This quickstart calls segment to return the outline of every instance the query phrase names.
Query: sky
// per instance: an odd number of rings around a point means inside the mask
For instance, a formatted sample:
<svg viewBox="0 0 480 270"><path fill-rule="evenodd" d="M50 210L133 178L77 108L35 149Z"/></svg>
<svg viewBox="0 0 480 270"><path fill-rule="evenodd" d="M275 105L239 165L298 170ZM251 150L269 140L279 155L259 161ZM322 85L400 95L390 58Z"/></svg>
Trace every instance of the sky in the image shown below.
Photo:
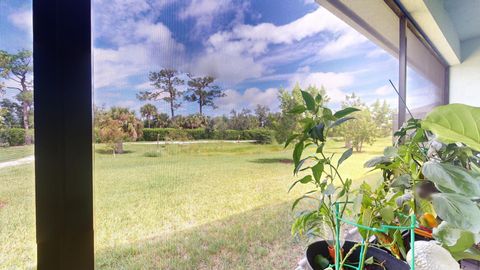
<svg viewBox="0 0 480 270"><path fill-rule="evenodd" d="M153 89L147 77L149 72L167 68L176 68L184 79L187 72L199 76L214 76L217 84L225 91L226 96L216 100L217 109L205 108L205 113L209 115L228 114L231 110L252 109L258 104L268 106L273 111L279 111L278 92L281 88L290 89L298 83L303 89L309 86L326 87L331 107L338 108L345 95L354 92L366 102L371 103L378 99L388 101L393 107L397 106L396 94L389 84L389 78L396 84L398 80L398 60L387 53L343 22L311 0L126 0L93 0L93 38L94 88L95 104L108 106L124 106L137 110L147 102L138 100L135 95L140 91ZM14 0L0 0L0 49L13 52L21 48L32 49L31 5L28 1ZM176 114L189 114L198 112L197 104L185 102ZM162 100L152 102L163 112L169 112L168 104ZM408 83L414 88L426 88L425 83L420 80L412 80ZM184 85L180 90L187 90Z"/></svg>

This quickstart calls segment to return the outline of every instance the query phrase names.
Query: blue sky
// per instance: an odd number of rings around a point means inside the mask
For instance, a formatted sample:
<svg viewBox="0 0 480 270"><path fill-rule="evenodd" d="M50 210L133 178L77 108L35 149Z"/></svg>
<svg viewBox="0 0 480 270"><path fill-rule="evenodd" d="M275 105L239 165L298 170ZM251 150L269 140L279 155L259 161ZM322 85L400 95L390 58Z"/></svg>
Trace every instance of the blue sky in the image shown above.
<svg viewBox="0 0 480 270"><path fill-rule="evenodd" d="M228 113L231 109L253 108L258 104L267 105L274 111L278 110L277 92L279 88L291 89L297 82L302 88L310 85L325 86L333 107L337 107L346 94L354 92L361 96L368 104L378 99L386 99L392 106L396 106L395 94L389 85L388 80L397 81L398 65L397 60L330 13L310 0L250 0L94 0L93 19L95 104L127 106L136 110L145 103L137 100L135 96L138 91L151 89L148 79L148 72L166 67L175 68L184 73L188 72L198 75L211 75L217 78L217 82L225 91L226 97L217 100L218 110L206 109L206 114L213 115ZM2 0L0 4L0 49L14 51L19 48L31 48L31 6L24 1ZM197 105L185 102L179 112L184 114L197 112ZM168 112L168 104L156 100L155 105L164 112ZM421 83L411 82L411 84L420 87Z"/></svg>

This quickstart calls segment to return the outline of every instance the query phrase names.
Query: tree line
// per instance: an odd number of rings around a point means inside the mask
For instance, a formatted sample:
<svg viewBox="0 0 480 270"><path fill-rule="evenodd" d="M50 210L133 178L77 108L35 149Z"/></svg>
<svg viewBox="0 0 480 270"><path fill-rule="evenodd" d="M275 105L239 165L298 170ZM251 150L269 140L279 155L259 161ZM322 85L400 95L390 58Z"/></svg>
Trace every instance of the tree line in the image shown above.
<svg viewBox="0 0 480 270"><path fill-rule="evenodd" d="M136 140L141 137L143 128L165 128L188 129L204 128L210 130L236 130L267 129L275 131L275 139L280 143L284 142L292 131L298 128L298 116L288 113L302 102L300 87L296 85L292 90L279 89L278 99L280 104L280 111L274 113L266 106L258 105L253 109L244 108L239 110L232 110L229 114L213 117L204 115L204 107L217 108L216 100L225 96L224 90L215 84L215 78L210 76L195 76L191 74L186 74L187 80L177 71L173 69L163 69L156 72L150 72L148 77L154 89L138 92L137 99L144 101L162 101L167 103L170 109L170 114L161 113L154 104L146 104L140 108L141 119L137 118L135 112L129 108L113 107L109 109L103 108L95 108L95 128L100 132L96 135L105 139L116 138L112 141ZM4 98L0 100L0 131L21 128L24 143L29 144L32 140L32 136L29 130L34 128L33 111L34 107L33 94L33 81L32 52L27 50L21 50L15 53L10 53L0 50L0 98L8 92L13 94L13 99ZM362 151L364 144L371 144L379 137L385 137L391 135L394 112L385 101L377 101L369 106L362 101L358 96L353 93L345 98L341 105L343 107L357 107L362 110L353 114L357 121L350 121L336 130L333 135L343 138L346 147L353 147L358 151ZM198 104L198 113L189 115L176 115L177 110L181 108L184 101ZM325 104L330 101L323 87L310 86L306 90L314 96L321 95ZM0 144L2 139L2 132L0 132Z"/></svg>
<svg viewBox="0 0 480 270"><path fill-rule="evenodd" d="M9 53L0 49L0 98L8 91L14 94L14 101L4 98L0 101L0 129L24 128L24 142L29 145L32 140L32 136L29 130L34 127L33 114L33 65L32 52L28 50L21 50L16 53Z"/></svg>

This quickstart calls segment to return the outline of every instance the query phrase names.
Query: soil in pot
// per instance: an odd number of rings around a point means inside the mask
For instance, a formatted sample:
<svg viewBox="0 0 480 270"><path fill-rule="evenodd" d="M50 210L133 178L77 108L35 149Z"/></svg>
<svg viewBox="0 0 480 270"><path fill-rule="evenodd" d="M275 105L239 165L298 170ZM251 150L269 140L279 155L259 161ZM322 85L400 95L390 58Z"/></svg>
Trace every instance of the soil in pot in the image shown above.
<svg viewBox="0 0 480 270"><path fill-rule="evenodd" d="M383 267L376 265L367 265L364 269L373 270L408 270L410 269L409 265L405 262L397 259L391 255L387 252L378 248L373 247L369 247L367 251L366 258L373 257L376 263L382 263ZM312 269L317 270L323 270L323 268L315 262L315 256L320 255L331 260L330 263L334 263L329 256L328 245L326 241L319 241L312 244L307 248L306 255L309 264ZM346 241L342 248L344 250L344 254L348 254L349 250L357 243L349 241ZM349 263L351 263L358 260L360 249L361 248L357 248L350 257L353 261Z"/></svg>

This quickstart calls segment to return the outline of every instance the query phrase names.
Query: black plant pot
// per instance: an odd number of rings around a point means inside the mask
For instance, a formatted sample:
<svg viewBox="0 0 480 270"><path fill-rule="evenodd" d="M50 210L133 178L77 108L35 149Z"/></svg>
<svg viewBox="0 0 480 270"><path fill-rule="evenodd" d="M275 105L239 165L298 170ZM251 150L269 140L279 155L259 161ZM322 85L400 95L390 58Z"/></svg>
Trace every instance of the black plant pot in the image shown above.
<svg viewBox="0 0 480 270"><path fill-rule="evenodd" d="M375 247L369 247L367 251L366 258L373 257L375 261L379 263L383 262L383 266L388 270L408 270L410 269L409 265L405 262L397 259L385 251ZM320 254L324 257L329 259L333 263L331 258L329 257L328 246L327 241L319 241L312 244L307 248L306 255L309 265L312 269L317 270L323 270L320 266L316 265L315 260L315 256ZM345 243L343 246L344 254L348 254L349 250L357 243L349 241L345 241ZM350 257L353 262L358 261L360 250L360 248L356 248L356 249ZM377 265L369 265L364 269L373 270L383 270L383 268Z"/></svg>

